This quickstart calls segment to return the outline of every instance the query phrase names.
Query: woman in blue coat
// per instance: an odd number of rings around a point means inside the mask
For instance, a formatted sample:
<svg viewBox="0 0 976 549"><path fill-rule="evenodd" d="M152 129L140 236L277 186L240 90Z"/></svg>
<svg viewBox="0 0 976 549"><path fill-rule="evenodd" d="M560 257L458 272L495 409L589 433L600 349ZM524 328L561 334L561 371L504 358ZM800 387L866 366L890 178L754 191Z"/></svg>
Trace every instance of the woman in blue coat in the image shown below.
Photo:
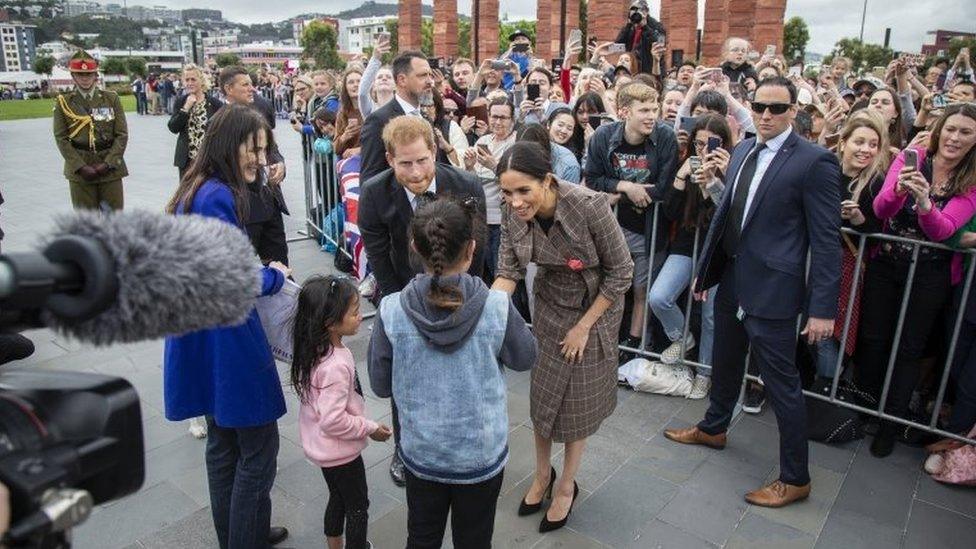
<svg viewBox="0 0 976 549"><path fill-rule="evenodd" d="M164 361L165 416L173 422L199 416L206 416L209 433L206 458L212 514L221 549L264 548L287 537L287 530L270 527L271 504L270 492L275 476L279 439L277 421L286 411L283 393L273 357L256 310L252 310L247 320L238 326L208 329L166 339ZM220 219L244 230L241 220L247 219L247 186L255 182L266 164L266 151L272 144L273 136L262 116L247 105L226 105L211 120L197 157L190 166L166 209L175 215L196 214ZM290 270L279 262L261 269L262 296L279 292Z"/></svg>

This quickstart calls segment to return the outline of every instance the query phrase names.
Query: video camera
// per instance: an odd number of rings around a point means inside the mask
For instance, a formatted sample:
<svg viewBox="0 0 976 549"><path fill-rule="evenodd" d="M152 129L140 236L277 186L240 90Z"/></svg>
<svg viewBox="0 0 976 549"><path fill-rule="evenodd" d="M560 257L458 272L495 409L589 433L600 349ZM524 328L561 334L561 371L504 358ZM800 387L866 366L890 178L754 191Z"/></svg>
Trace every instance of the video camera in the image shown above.
<svg viewBox="0 0 976 549"><path fill-rule="evenodd" d="M96 374L19 368L0 372L0 480L10 491L11 526L1 541L8 547L70 547L70 529L87 519L94 506L138 491L144 480L144 452L140 403L135 389L124 379ZM0 330L7 332L43 326L48 315L77 320L91 319L111 304L118 286L109 252L93 239L65 235L51 241L42 252L0 254Z"/></svg>

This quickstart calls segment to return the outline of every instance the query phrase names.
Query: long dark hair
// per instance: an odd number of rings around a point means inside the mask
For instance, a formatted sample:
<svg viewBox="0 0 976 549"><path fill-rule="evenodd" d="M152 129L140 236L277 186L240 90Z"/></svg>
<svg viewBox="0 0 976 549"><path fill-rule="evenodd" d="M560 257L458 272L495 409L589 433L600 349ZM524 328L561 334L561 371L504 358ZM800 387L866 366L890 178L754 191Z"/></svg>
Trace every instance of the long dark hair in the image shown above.
<svg viewBox="0 0 976 549"><path fill-rule="evenodd" d="M687 230L693 230L697 227L707 228L706 224L714 211L714 205L706 202L697 184L685 183L685 205L682 222L682 227ZM732 149L732 137L731 130L724 116L712 113L707 113L699 116L689 136L689 143L694 144L697 134L701 131L708 131L717 135L722 141L720 147L728 151Z"/></svg>
<svg viewBox="0 0 976 549"><path fill-rule="evenodd" d="M454 312L463 305L463 295L456 285L443 284L441 280L444 271L458 264L462 259L469 242L475 239L476 206L472 204L465 205L452 198L442 197L417 208L410 225L410 236L416 251L433 276L428 296L431 303L440 308Z"/></svg>
<svg viewBox="0 0 976 549"><path fill-rule="evenodd" d="M308 403L311 395L313 372L320 360L330 355L333 350L331 334L329 328L340 323L358 295L358 289L349 278L329 275L310 278L303 285L298 297L293 328L293 357L291 371L291 382L302 403Z"/></svg>
<svg viewBox="0 0 976 549"><path fill-rule="evenodd" d="M580 160L582 157L584 146L584 131L581 124L580 125L573 110L567 107L560 107L552 111L547 122L547 127L551 127L556 118L563 115L568 115L572 118L574 126L573 134L563 146L568 149Z"/></svg>
<svg viewBox="0 0 976 549"><path fill-rule="evenodd" d="M530 142L537 143L544 153L545 161L551 171L551 141L548 130L540 124L529 124L522 127L518 133L517 142Z"/></svg>
<svg viewBox="0 0 976 549"><path fill-rule="evenodd" d="M243 224L247 218L248 206L246 183L240 169L239 150L241 145L249 142L254 143L260 131L265 133L267 140L267 150L274 149L274 138L267 123L261 114L249 105L228 104L221 107L209 123L198 153L187 169L176 191L165 208L168 213L176 213L178 208L186 211L191 208L196 194L204 182L210 178L216 178L229 187L234 197L236 211L239 223Z"/></svg>

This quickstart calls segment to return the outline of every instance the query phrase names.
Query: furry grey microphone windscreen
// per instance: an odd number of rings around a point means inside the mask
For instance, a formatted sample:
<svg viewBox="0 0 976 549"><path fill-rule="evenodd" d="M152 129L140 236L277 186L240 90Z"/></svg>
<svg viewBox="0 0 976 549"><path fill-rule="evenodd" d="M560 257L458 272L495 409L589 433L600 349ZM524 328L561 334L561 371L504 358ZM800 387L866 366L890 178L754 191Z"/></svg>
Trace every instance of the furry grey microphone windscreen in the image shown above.
<svg viewBox="0 0 976 549"><path fill-rule="evenodd" d="M240 324L246 319L261 291L260 263L247 236L240 229L222 221L197 215L177 216L136 210L112 213L81 211L55 218L56 230L49 236L74 235L91 238L101 243L114 259L119 288L117 298L111 307L92 319L77 323L68 323L49 314L43 320L61 334L98 345L107 345L118 342L132 342L186 333L206 328Z"/></svg>

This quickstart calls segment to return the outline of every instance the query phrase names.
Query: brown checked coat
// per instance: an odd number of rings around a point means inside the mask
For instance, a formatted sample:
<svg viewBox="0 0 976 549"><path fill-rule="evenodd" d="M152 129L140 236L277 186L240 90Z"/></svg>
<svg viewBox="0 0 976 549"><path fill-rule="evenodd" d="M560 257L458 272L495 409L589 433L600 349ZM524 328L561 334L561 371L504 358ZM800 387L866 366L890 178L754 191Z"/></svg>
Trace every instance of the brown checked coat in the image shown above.
<svg viewBox="0 0 976 549"><path fill-rule="evenodd" d="M547 235L537 223L521 221L507 205L503 206L500 245L497 275L510 280L522 280L529 262L535 262L539 268L534 284L534 332L538 340L539 358L531 376L530 413L537 433L558 442L568 442L585 438L596 432L603 420L613 412L616 404L617 338L623 310L623 295L630 288L633 265L624 237L612 211L608 195L560 181L554 222ZM613 303L591 330L581 363L571 365L562 357L560 343L601 293Z"/></svg>

